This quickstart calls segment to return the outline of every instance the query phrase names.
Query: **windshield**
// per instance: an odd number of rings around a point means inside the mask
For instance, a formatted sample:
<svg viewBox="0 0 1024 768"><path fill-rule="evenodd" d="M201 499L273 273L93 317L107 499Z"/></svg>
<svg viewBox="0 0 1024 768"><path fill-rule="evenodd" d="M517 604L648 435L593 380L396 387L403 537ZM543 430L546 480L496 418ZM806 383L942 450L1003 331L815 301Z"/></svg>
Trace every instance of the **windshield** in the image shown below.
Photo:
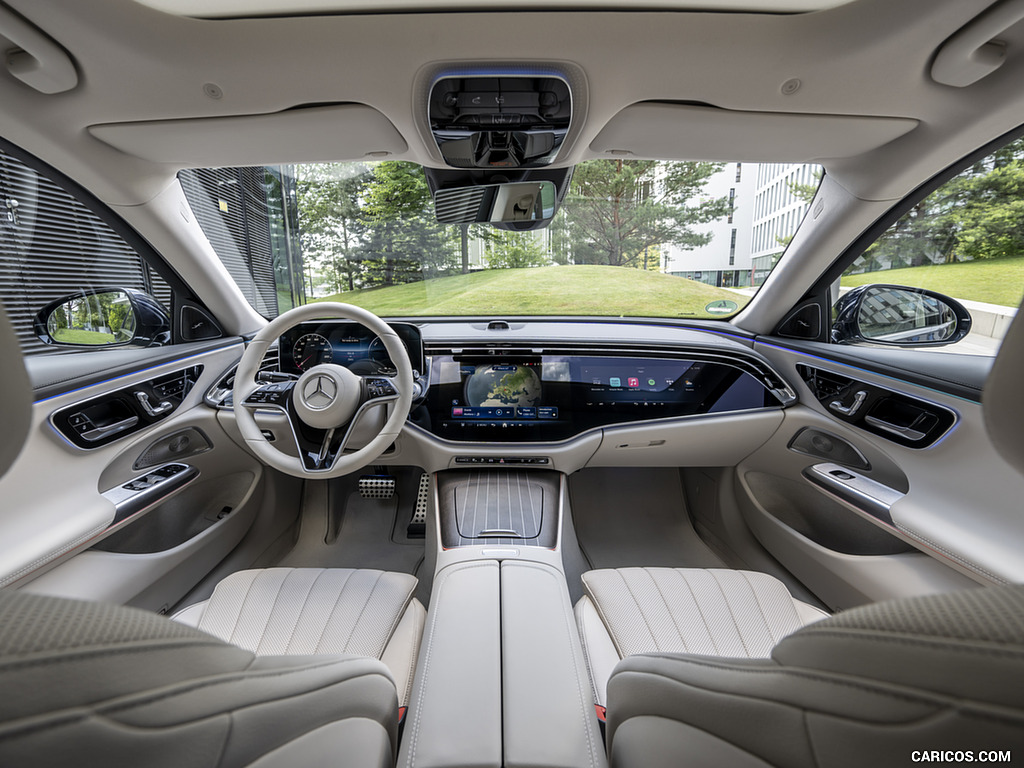
<svg viewBox="0 0 1024 768"><path fill-rule="evenodd" d="M562 193L561 205L547 227L518 232L485 224L451 224L438 222L426 176L421 166L399 161L188 170L179 174L186 195L212 245L252 305L267 318L310 301L344 301L388 317L485 316L636 316L680 319L725 318L741 310L763 282L801 222L821 175L816 166L594 159L577 166Z"/></svg>

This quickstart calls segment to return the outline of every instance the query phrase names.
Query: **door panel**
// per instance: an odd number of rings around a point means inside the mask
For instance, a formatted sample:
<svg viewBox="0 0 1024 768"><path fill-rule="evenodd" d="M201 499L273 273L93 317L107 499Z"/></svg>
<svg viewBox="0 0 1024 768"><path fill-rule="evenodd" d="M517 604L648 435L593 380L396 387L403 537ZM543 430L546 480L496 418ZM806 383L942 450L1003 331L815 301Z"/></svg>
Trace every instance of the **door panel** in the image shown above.
<svg viewBox="0 0 1024 768"><path fill-rule="evenodd" d="M259 507L264 474L262 466L223 432L214 410L203 404L203 395L241 354L241 343L216 347L179 345L177 358L151 365L146 354L140 355L136 371L126 374L121 366L113 378L76 387L74 379L63 382L64 393L38 400L33 407L32 426L22 453L0 484L0 580L33 591L135 604L156 610L176 602L239 542L251 525ZM70 424L53 419L54 413L78 413L83 405L137 390L149 392L151 406L170 401L175 407L152 421L142 418L122 434L96 441L96 448L79 448L60 432ZM151 391L143 384L203 368L185 396L176 398L170 390ZM170 462L191 468L164 483L159 470ZM105 416L86 428L103 429Z"/></svg>
<svg viewBox="0 0 1024 768"><path fill-rule="evenodd" d="M1024 518L1019 513L1024 480L995 453L983 428L980 403L851 365L845 361L857 352L845 348L842 362L767 343L757 343L757 347L795 384L803 404L786 410L783 425L771 440L737 467L740 502L746 521L764 546L826 603L836 609L874 600L1024 579L1024 563L1018 555L1024 542ZM930 445L915 448L905 435L887 435L857 418L829 408L829 398L818 398L799 373L798 366L815 366L864 384L871 393L884 392L954 413L954 423ZM794 439L805 428L818 430L853 448L853 452L830 455L830 451L800 450ZM865 478L864 488L885 499L882 504L849 489ZM822 482L821 471L837 473ZM855 456L859 452L865 461L858 466ZM823 465L815 479L813 467Z"/></svg>

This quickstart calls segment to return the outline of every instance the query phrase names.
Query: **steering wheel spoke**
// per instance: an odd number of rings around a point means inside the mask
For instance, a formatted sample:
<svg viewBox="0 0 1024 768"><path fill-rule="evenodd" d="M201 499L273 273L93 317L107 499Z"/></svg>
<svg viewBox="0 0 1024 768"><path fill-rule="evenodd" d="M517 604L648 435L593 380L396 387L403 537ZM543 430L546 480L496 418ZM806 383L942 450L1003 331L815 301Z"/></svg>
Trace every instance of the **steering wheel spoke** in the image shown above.
<svg viewBox="0 0 1024 768"><path fill-rule="evenodd" d="M281 408L287 411L287 404L295 384L295 381L284 381L261 385L247 396L242 404L247 407L258 409L262 407L274 407Z"/></svg>

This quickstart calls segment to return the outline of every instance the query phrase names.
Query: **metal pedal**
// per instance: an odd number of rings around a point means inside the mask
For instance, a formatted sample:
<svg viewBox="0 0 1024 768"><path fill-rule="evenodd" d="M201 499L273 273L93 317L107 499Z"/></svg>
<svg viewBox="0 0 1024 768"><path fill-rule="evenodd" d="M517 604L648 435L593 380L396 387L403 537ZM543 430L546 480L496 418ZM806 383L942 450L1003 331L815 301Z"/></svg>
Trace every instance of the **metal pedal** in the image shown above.
<svg viewBox="0 0 1024 768"><path fill-rule="evenodd" d="M360 477L358 484L359 492L362 498L373 499L389 499L393 497L395 492L396 482L395 478L388 475L365 475Z"/></svg>
<svg viewBox="0 0 1024 768"><path fill-rule="evenodd" d="M412 518L407 529L407 536L410 538L425 538L425 533L426 513L429 499L430 481L430 477L428 473L421 474L414 511Z"/></svg>

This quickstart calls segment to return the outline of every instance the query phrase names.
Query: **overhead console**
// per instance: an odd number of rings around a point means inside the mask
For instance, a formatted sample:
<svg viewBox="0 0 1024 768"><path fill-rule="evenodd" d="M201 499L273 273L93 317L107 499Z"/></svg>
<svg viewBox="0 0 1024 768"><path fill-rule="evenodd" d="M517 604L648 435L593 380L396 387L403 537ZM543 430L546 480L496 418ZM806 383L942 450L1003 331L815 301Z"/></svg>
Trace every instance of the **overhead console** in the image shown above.
<svg viewBox="0 0 1024 768"><path fill-rule="evenodd" d="M648 420L776 407L787 404L773 375L742 359L726 359L694 350L671 356L651 352L644 355L584 353L558 351L477 349L431 355L430 384L426 404L430 417L428 430L444 439L475 442L541 442L565 440L593 428Z"/></svg>
<svg viewBox="0 0 1024 768"><path fill-rule="evenodd" d="M569 131L572 114L572 98L568 81L554 73L532 75L510 72L475 76L469 75L441 76L432 85L428 100L428 112L430 131L446 163L454 168L529 168L546 166L554 161Z"/></svg>

